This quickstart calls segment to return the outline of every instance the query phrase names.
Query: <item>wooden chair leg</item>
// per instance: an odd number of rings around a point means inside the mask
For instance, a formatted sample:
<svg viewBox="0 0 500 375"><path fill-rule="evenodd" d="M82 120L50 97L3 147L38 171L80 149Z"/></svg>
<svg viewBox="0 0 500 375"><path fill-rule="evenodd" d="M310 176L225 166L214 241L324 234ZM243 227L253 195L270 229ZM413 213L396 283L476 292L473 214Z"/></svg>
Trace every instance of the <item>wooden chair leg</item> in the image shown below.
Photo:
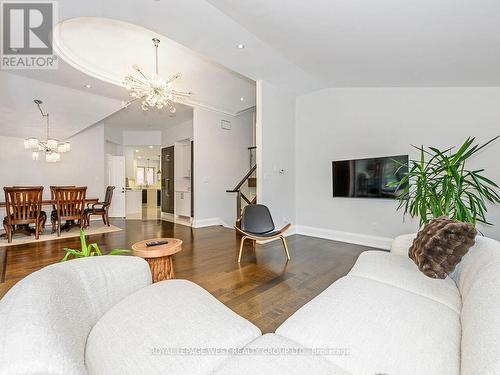
<svg viewBox="0 0 500 375"><path fill-rule="evenodd" d="M8 241L8 243L11 243L12 241L12 229L8 224L4 224L4 227Z"/></svg>
<svg viewBox="0 0 500 375"><path fill-rule="evenodd" d="M3 247L0 251L3 251L2 268L2 272L0 276L0 283L6 282L5 281L6 272L7 264L7 252L8 247Z"/></svg>
<svg viewBox="0 0 500 375"><path fill-rule="evenodd" d="M55 233L57 229L57 221L55 220L51 217L51 223L52 225L51 234Z"/></svg>
<svg viewBox="0 0 500 375"><path fill-rule="evenodd" d="M110 223L108 211L107 210L105 214L106 216L106 223L109 228L110 224Z"/></svg>
<svg viewBox="0 0 500 375"><path fill-rule="evenodd" d="M106 225L106 218L104 214L103 213L102 218L104 225Z"/></svg>
<svg viewBox="0 0 500 375"><path fill-rule="evenodd" d="M38 221L35 224L35 239L38 240L39 238L40 229L41 223L42 222Z"/></svg>
<svg viewBox="0 0 500 375"><path fill-rule="evenodd" d="M289 253L289 252L286 240L284 236L280 236L281 239L283 244L286 256L288 260L291 260Z"/></svg>
<svg viewBox="0 0 500 375"><path fill-rule="evenodd" d="M61 221L59 217L57 220L57 236L60 237L61 235Z"/></svg>
<svg viewBox="0 0 500 375"><path fill-rule="evenodd" d="M246 236L244 236L241 238L240 247L238 259L238 263L242 262L241 261L242 254L244 243L244 242L248 237Z"/></svg>

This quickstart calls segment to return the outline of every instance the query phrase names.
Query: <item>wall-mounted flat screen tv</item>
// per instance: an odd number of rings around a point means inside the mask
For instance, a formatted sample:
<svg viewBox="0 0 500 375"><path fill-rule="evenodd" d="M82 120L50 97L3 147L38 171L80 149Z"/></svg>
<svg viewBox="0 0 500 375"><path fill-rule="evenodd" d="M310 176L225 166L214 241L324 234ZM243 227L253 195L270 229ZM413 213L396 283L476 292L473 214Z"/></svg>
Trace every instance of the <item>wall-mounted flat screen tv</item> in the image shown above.
<svg viewBox="0 0 500 375"><path fill-rule="evenodd" d="M388 186L391 182L400 181L401 179L408 170L408 155L400 155L396 156L362 159L336 161L332 161L333 197L353 197L376 198L396 198L406 186L401 186L399 189L395 186Z"/></svg>

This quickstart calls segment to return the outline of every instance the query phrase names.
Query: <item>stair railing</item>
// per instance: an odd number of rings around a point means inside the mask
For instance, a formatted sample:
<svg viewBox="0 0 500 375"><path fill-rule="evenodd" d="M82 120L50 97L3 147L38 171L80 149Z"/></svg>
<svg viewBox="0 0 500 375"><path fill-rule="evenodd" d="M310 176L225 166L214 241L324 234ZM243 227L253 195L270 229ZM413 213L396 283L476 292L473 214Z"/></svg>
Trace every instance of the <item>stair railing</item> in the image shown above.
<svg viewBox="0 0 500 375"><path fill-rule="evenodd" d="M243 193L241 190L242 187L252 175L256 170L257 166L255 164L250 170L235 187L235 188L230 190L226 190L226 192L231 193L237 193L236 200L237 201L236 208L236 218L239 219L241 215L241 203L242 199L248 204L255 204L256 202L256 197L251 200L247 197Z"/></svg>

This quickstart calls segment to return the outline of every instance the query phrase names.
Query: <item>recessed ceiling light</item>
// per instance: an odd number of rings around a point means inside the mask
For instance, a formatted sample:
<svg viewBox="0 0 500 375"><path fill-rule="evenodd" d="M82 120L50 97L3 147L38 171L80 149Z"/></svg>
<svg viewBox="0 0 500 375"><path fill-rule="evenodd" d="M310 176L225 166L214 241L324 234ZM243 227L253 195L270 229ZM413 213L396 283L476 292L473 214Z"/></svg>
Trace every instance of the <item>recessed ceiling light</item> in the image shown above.
<svg viewBox="0 0 500 375"><path fill-rule="evenodd" d="M240 97L240 101L244 101L244 97Z"/></svg>
<svg viewBox="0 0 500 375"><path fill-rule="evenodd" d="M89 84L87 84L86 83L85 88L89 89L93 87Z"/></svg>
<svg viewBox="0 0 500 375"><path fill-rule="evenodd" d="M138 152L141 150L137 149L135 151L136 153L140 153Z"/></svg>
<svg viewBox="0 0 500 375"><path fill-rule="evenodd" d="M151 149L153 149L153 146L151 145L148 147Z"/></svg>
<svg viewBox="0 0 500 375"><path fill-rule="evenodd" d="M245 45L240 43L239 45L238 43L236 47L239 49L244 49L245 47Z"/></svg>
<svg viewBox="0 0 500 375"><path fill-rule="evenodd" d="M138 159L142 159L142 156L138 156Z"/></svg>

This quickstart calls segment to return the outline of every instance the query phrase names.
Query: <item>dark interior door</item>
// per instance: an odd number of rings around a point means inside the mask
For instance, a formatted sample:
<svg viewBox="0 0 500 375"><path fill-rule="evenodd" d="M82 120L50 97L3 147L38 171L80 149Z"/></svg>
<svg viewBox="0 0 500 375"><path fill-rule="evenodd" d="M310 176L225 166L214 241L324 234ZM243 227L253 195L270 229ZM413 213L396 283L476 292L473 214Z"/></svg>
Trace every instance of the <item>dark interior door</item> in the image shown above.
<svg viewBox="0 0 500 375"><path fill-rule="evenodd" d="M170 146L162 149L161 152L161 206L162 212L174 214L174 146Z"/></svg>
<svg viewBox="0 0 500 375"><path fill-rule="evenodd" d="M190 165L191 171L191 203L190 208L191 206L191 212L190 212L192 219L194 216L194 143L195 142L191 141L191 167Z"/></svg>

